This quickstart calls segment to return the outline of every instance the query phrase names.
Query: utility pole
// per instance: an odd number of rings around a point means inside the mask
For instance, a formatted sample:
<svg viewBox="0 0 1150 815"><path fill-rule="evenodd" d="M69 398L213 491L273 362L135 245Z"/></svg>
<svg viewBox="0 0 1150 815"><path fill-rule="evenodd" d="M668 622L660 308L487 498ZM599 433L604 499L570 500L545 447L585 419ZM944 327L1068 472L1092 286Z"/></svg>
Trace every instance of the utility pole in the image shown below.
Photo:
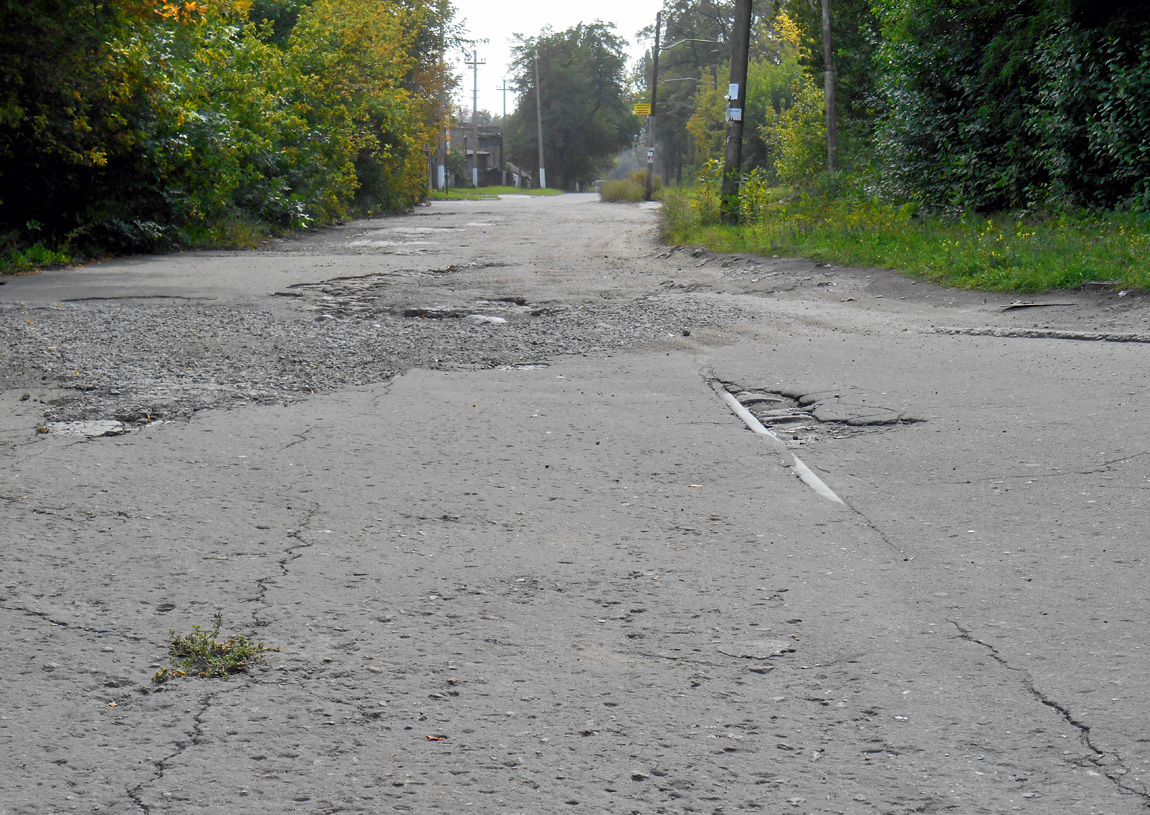
<svg viewBox="0 0 1150 815"><path fill-rule="evenodd" d="M835 108L835 96L836 74L833 57L829 0L821 0L823 45L825 69L824 80L827 138L828 169L831 174L838 172L837 118Z"/></svg>
<svg viewBox="0 0 1150 815"><path fill-rule="evenodd" d="M534 67L536 91L537 113L537 133L539 174L538 185L540 189L546 188L546 179L544 163L544 153L542 123L541 104L541 92L538 62L538 50L536 50L534 61Z"/></svg>
<svg viewBox="0 0 1150 815"><path fill-rule="evenodd" d="M734 24L732 34L732 48L725 142L725 154L721 188L721 219L724 224L736 224L739 219L739 209L738 198L741 168L744 109L747 96L746 84L747 80L751 16L751 0L736 0Z"/></svg>
<svg viewBox="0 0 1150 815"><path fill-rule="evenodd" d="M437 139L436 152L436 161L437 165L432 187L438 190L446 190L446 165L450 148L449 118L447 113L446 94L446 77L447 73L446 64L444 18L440 17L439 44L440 53L438 82L439 86L439 117L442 130Z"/></svg>
<svg viewBox="0 0 1150 815"><path fill-rule="evenodd" d="M502 85L498 90L502 92L502 100L503 104L501 124L500 147L501 178L501 182L505 187L507 184L507 177L506 162L503 150L503 133L505 133L507 112L506 97L506 93L514 89L507 87L506 77L502 81Z"/></svg>
<svg viewBox="0 0 1150 815"><path fill-rule="evenodd" d="M503 95L502 99L503 105L502 112L503 120L505 120L507 115L506 102L506 96L507 92L514 90L514 89L507 86L506 78L502 79L503 85L496 90L500 91Z"/></svg>
<svg viewBox="0 0 1150 815"><path fill-rule="evenodd" d="M472 168L472 181L474 187L478 187L479 143L478 118L478 67L487 63L478 61L477 48L473 48L472 59L464 63L473 67L473 103L472 134L474 162Z"/></svg>
<svg viewBox="0 0 1150 815"><path fill-rule="evenodd" d="M649 132L648 137L648 155L645 197L645 201L652 201L654 167L654 159L656 108L658 84L658 67L660 46L661 12L657 12L656 18L651 91L651 110L648 119Z"/></svg>

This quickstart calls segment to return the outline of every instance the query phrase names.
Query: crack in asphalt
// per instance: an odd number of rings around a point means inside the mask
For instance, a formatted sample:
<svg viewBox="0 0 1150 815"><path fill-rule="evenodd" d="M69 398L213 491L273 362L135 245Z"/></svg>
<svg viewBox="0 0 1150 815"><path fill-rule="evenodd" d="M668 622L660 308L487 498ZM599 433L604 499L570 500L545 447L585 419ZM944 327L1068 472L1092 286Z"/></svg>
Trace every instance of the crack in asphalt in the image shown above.
<svg viewBox="0 0 1150 815"><path fill-rule="evenodd" d="M151 815L153 808L143 801L142 790L153 785L163 778L166 771L171 763L193 747L198 745L203 734L203 720L216 698L233 690L233 688L209 691L202 697L199 709L192 717L192 727L187 740L174 742L176 751L165 757L154 761L155 772L151 778L127 790L127 796L144 815Z"/></svg>
<svg viewBox="0 0 1150 815"><path fill-rule="evenodd" d="M103 635L110 635L118 637L129 642L144 642L145 638L124 633L111 629L101 629L78 625L54 618L46 612L39 611L18 606L2 605L0 610L21 613L28 616L37 618L51 625L76 631L81 631L92 634Z"/></svg>
<svg viewBox="0 0 1150 815"><path fill-rule="evenodd" d="M1009 480L1034 480L1097 475L1110 472L1118 465L1127 463L1146 456L1150 456L1150 451L1144 451L1103 462L1095 468L1078 471L1062 471L1043 473L1028 473L1013 475L998 475L977 479L981 482L991 483ZM973 482L970 480L944 480L929 482L934 484L955 485L966 485Z"/></svg>
<svg viewBox="0 0 1150 815"><path fill-rule="evenodd" d="M294 561L302 557L302 550L312 547L316 543L303 540L303 536L308 530L319 511L318 506L312 506L306 510L298 528L287 532L287 537L298 542L283 549L281 557L276 561L281 573L265 576L255 581L258 589L256 596L250 601L265 609L271 607L266 598L270 583L287 576L289 572L289 565ZM271 622L260 618L258 607L252 614L253 620L257 627L266 627Z"/></svg>
<svg viewBox="0 0 1150 815"><path fill-rule="evenodd" d="M45 612L38 611L17 606L5 606L0 606L0 610L11 611L38 618L51 625L67 628L72 626L70 623L60 620L54 619ZM114 633L87 629L79 629L89 631L93 633Z"/></svg>
<svg viewBox="0 0 1150 815"><path fill-rule="evenodd" d="M904 562L908 562L914 559L911 555L897 545L891 537L875 522L868 517L864 512L853 505L848 501L844 500L844 504L849 510L863 521L866 527L876 534L881 541L901 556Z"/></svg>
<svg viewBox="0 0 1150 815"><path fill-rule="evenodd" d="M292 447L305 442L315 429L316 428L308 428L301 432L292 434L295 438L295 441L290 442L283 447L284 451Z"/></svg>
<svg viewBox="0 0 1150 815"><path fill-rule="evenodd" d="M986 336L1000 338L1054 339L1063 340L1131 343L1150 343L1150 334L1131 332L1094 332L1047 329L999 328L973 328L941 327L927 330L923 333L933 334L975 336Z"/></svg>
<svg viewBox="0 0 1150 815"><path fill-rule="evenodd" d="M1119 752L1100 749L1093 740L1091 726L1076 718L1067 706L1041 692L1036 686L1030 673L1024 669L1012 665L994 646L975 637L972 631L955 620L947 618L956 629L961 639L985 649L992 659L1008 670L1023 676L1024 687L1038 702L1054 711L1068 724L1078 730L1083 743L1092 753L1086 760L1122 792L1137 796L1150 808L1150 794L1124 782L1122 776L1129 773Z"/></svg>

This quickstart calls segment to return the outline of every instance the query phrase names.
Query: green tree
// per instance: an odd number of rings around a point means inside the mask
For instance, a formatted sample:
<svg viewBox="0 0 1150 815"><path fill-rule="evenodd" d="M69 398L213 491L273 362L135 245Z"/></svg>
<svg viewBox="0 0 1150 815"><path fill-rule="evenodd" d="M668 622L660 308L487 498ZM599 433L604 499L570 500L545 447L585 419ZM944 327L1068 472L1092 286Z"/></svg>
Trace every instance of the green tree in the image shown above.
<svg viewBox="0 0 1150 815"><path fill-rule="evenodd" d="M426 155L442 125L440 103L449 80L441 54L456 39L450 0L30 0L0 0L0 241L9 248L40 241L85 252L249 239L269 228L290 228L344 217L353 211L407 208L426 194Z"/></svg>
<svg viewBox="0 0 1150 815"><path fill-rule="evenodd" d="M680 183L684 176L692 177L711 152L708 147L714 136L713 131L688 129L688 123L697 111L699 95L709 91L721 98L727 87L724 71L729 72L729 43L733 2L724 0L665 0L661 15L662 21L659 86L656 116L657 159L665 166L668 177ZM640 61L636 75L636 84L645 100L650 98L653 53L649 50ZM653 27L648 27L639 34L653 44Z"/></svg>
<svg viewBox="0 0 1150 815"><path fill-rule="evenodd" d="M0 234L16 234L31 224L38 237L58 238L78 225L87 201L107 188L121 200L149 198L148 184L135 181L142 151L141 132L133 114L135 97L141 82L142 66L119 58L114 44L134 35L142 24L125 4L72 0L0 1Z"/></svg>
<svg viewBox="0 0 1150 815"><path fill-rule="evenodd" d="M660 159L677 181L694 176L708 161L721 157L725 122L725 99L730 71L729 56L734 0L665 0L662 16L664 27L661 46L656 135ZM777 157L763 129L768 120L790 107L800 63L796 56L792 10L801 7L805 11L810 3L784 0L757 0L753 3L743 155L744 168L763 167L771 174ZM641 61L635 78L644 98L649 98L652 53L648 52ZM781 34L779 20L786 19L792 29L786 38ZM647 28L640 35L653 38L653 29ZM809 58L801 64L809 66Z"/></svg>
<svg viewBox="0 0 1150 815"><path fill-rule="evenodd" d="M1114 2L1101 7L1081 0L995 0L979 3L936 0L876 0L882 40L875 69L885 107L876 133L885 187L895 197L920 201L934 208L993 210L1036 205L1105 207L1150 204L1150 112L1144 103L1150 90L1150 13L1142 3Z"/></svg>
<svg viewBox="0 0 1150 815"><path fill-rule="evenodd" d="M516 82L521 93L518 106L507 123L507 152L510 160L526 168L537 165L535 59L538 54L544 136L544 156L550 185L568 189L594 180L618 152L630 146L641 125L630 109L632 97L626 83L624 41L613 33L613 26L599 22L578 25L559 34L546 29L534 38L520 40L513 53Z"/></svg>
<svg viewBox="0 0 1150 815"><path fill-rule="evenodd" d="M786 12L780 12L773 20L761 19L755 23L753 53L749 60L744 136L743 169L761 168L769 179L776 180L780 161L787 161L788 183L797 181L795 170L800 166L805 174L811 169L806 156L811 138L817 136L809 125L809 110L816 104L821 112L822 90L812 88L812 80L801 64L805 46L800 40L798 30ZM694 97L694 110L687 124L693 147L693 163L699 167L706 162L723 159L726 110L726 84L703 82ZM789 113L801 97L804 116ZM805 156L799 161L794 151L801 144ZM719 65L720 72L729 76L729 63Z"/></svg>

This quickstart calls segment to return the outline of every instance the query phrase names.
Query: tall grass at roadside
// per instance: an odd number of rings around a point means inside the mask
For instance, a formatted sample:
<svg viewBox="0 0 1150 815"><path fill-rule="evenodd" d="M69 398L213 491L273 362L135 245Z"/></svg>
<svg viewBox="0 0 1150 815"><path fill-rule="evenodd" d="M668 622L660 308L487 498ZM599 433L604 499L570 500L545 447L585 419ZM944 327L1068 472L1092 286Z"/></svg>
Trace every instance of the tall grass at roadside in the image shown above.
<svg viewBox="0 0 1150 815"><path fill-rule="evenodd" d="M599 182L599 193L601 202L610 203L634 203L644 201L646 197L647 170L643 169L633 172L627 179L622 179ZM662 178L655 174L652 179L652 197L658 200L662 197L661 193L663 186Z"/></svg>
<svg viewBox="0 0 1150 815"><path fill-rule="evenodd" d="M718 207L706 185L698 189L668 191L664 197L663 230L669 243L705 245L719 251L798 256L833 263L891 268L938 284L979 290L1028 292L1075 288L1090 281L1111 281L1122 288L1150 290L1150 216L1141 214L1076 212L1055 214L1018 212L947 219L917 215L911 206L898 207L875 201L805 197L789 201L778 191L758 191L757 216L736 227L721 226L711 212Z"/></svg>

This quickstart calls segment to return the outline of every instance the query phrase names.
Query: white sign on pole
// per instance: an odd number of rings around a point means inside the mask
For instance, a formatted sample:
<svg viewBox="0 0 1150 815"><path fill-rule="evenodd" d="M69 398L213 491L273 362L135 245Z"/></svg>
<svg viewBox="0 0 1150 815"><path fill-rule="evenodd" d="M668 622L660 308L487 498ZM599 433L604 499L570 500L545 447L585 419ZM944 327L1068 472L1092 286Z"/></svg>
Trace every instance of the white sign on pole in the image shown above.
<svg viewBox="0 0 1150 815"><path fill-rule="evenodd" d="M727 98L730 100L737 100L739 97L739 83L730 83Z"/></svg>

